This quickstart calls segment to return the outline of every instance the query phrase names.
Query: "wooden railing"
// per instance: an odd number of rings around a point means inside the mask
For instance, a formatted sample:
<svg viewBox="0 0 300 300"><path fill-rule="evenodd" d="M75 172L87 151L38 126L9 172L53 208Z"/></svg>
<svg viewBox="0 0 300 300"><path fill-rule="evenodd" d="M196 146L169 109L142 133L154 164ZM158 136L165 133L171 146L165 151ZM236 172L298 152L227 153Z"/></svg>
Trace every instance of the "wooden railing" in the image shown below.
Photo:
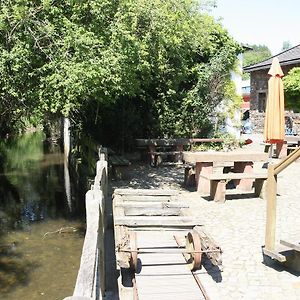
<svg viewBox="0 0 300 300"><path fill-rule="evenodd" d="M276 199L277 189L277 175L290 165L292 163L300 157L300 149L299 147L291 153L283 160L279 164L275 165L273 164L269 164L268 168L267 191L266 189L267 205L266 223L265 246L266 251L275 251L275 244L276 222L276 209L277 203Z"/></svg>
<svg viewBox="0 0 300 300"><path fill-rule="evenodd" d="M105 225L105 204L107 197L107 192L108 178L107 173L108 169L106 153L104 149L100 149L99 154L100 159L97 163L95 180L91 188L86 194L86 233L84 241L79 270L73 295L64 299L65 300L84 300L93 299L98 300L103 299L105 292L105 261L104 257L105 253L104 245Z"/></svg>

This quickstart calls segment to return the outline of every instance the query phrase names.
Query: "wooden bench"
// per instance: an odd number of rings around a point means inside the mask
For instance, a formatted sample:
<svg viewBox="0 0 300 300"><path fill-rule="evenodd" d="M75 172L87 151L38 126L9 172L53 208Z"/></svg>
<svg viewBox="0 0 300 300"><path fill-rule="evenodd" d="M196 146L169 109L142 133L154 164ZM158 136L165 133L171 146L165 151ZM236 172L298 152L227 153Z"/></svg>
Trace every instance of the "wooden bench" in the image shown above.
<svg viewBox="0 0 300 300"><path fill-rule="evenodd" d="M149 154L154 156L154 161L149 163L155 167L162 163L163 162L163 158L170 157L168 156L172 156L174 157L173 161L176 162L182 162L182 151L173 151L169 150L165 151L157 151L149 152Z"/></svg>
<svg viewBox="0 0 300 300"><path fill-rule="evenodd" d="M120 180L126 178L128 174L128 166L131 165L130 161L127 159L119 155L113 154L108 156L108 161L109 165L111 168L111 173L114 178Z"/></svg>
<svg viewBox="0 0 300 300"><path fill-rule="evenodd" d="M264 182L267 178L267 172L263 173L235 173L231 172L229 173L218 173L206 174L204 175L200 174L200 178L201 177L210 181L210 196L214 201L219 202L225 202L226 185L230 180L251 179L255 179L254 183L255 195L259 197L261 196L262 189Z"/></svg>

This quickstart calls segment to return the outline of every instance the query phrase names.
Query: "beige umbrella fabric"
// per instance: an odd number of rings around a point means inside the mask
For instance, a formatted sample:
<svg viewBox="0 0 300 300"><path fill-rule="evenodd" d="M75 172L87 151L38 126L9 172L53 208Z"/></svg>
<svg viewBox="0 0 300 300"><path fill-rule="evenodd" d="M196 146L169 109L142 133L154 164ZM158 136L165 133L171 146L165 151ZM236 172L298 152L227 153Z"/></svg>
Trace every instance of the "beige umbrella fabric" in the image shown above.
<svg viewBox="0 0 300 300"><path fill-rule="evenodd" d="M264 133L264 140L269 143L273 144L283 142L285 134L284 104L284 94L282 78L284 75L281 68L279 61L277 57L273 58L271 67L268 73L271 76L268 82L268 96L267 100L265 120Z"/></svg>

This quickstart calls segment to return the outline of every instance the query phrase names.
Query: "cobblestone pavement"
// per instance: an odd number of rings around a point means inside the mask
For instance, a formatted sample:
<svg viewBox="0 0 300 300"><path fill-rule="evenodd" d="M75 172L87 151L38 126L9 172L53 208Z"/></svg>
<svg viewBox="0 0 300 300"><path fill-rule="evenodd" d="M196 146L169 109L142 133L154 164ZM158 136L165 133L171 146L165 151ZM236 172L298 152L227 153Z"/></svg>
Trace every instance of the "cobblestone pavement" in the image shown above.
<svg viewBox="0 0 300 300"><path fill-rule="evenodd" d="M267 259L268 266L265 262L262 253L262 247L264 243L265 234L266 202L260 198L253 198L253 194L246 195L239 197L235 195L229 195L228 200L222 204L207 200L194 191L189 191L182 186L184 170L182 166L153 168L141 166L134 166L129 180L112 182L114 187L146 188L169 188L178 189L182 198L190 204L191 214L198 217L212 236L220 245L223 251L223 271L221 272L214 267L207 266L200 271L200 278L211 300L283 300L290 299L295 300L300 299L300 275L288 271L278 264ZM277 216L276 240L282 239L287 240L297 236L300 241L300 159L282 172L278 177ZM262 149L261 145L256 142L260 139L256 137L255 143L249 145L247 149Z"/></svg>

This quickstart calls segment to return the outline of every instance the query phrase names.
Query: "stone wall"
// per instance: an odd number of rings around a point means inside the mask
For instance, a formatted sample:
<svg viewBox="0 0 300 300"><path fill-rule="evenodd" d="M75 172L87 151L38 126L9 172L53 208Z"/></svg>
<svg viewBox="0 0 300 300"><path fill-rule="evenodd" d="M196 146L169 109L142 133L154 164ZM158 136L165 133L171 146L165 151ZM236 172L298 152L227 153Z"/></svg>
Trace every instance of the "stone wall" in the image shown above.
<svg viewBox="0 0 300 300"><path fill-rule="evenodd" d="M253 126L253 133L263 133L264 123L265 118L265 114L264 112L260 112L257 110L251 110L250 113L250 119ZM286 116L290 116L292 118L293 122L293 128L294 132L300 135L300 113L294 113L290 111L286 111L285 114Z"/></svg>

